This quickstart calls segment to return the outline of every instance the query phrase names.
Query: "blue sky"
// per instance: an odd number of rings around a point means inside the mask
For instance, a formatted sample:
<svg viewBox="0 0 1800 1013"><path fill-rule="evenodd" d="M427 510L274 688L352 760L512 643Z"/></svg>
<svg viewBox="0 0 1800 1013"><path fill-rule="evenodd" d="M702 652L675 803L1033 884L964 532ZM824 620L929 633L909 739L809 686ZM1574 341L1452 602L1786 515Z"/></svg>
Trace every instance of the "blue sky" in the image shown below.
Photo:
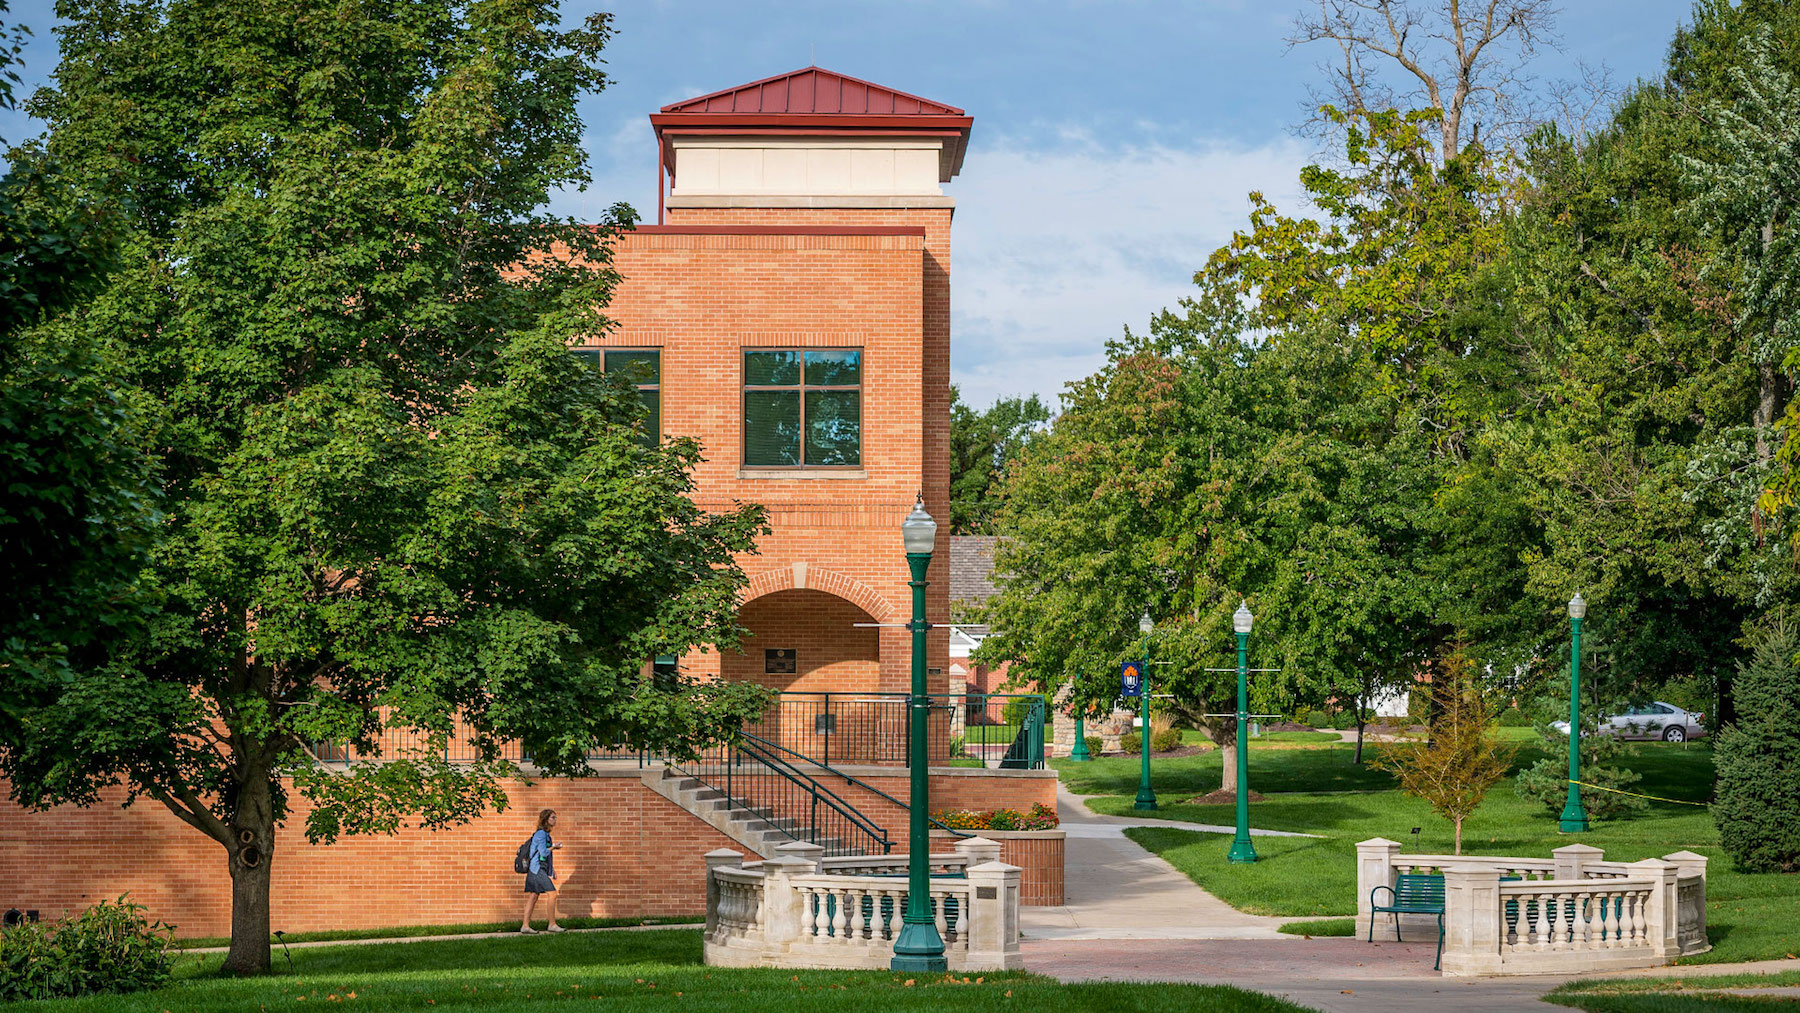
<svg viewBox="0 0 1800 1013"><path fill-rule="evenodd" d="M559 194L554 207L578 215L622 199L655 216L655 153L646 115L668 102L814 64L962 107L976 120L963 174L945 189L959 200L953 235L953 377L972 404L1030 391L1052 398L1065 382L1091 372L1103 362L1102 343L1184 295L1195 268L1243 222L1247 192L1258 188L1284 206L1299 208L1295 173L1316 155L1317 143L1292 131L1306 116L1308 87L1323 81L1316 64L1330 55L1319 47L1292 49L1284 41L1307 0L1212 0L1119 2L960 0L941 2L623 0L611 5L564 2L571 18L593 9L614 9L619 33L608 55L615 83L583 107L595 182L587 193ZM1659 73L1669 37L1689 17L1690 0L1565 0L1559 22L1560 49L1545 49L1526 67L1543 85L1577 76L1580 63L1608 68L1617 84ZM50 0L13 0L11 18L38 30L24 55L26 87L42 82L55 63ZM36 131L21 113L0 114L0 136L15 141Z"/></svg>

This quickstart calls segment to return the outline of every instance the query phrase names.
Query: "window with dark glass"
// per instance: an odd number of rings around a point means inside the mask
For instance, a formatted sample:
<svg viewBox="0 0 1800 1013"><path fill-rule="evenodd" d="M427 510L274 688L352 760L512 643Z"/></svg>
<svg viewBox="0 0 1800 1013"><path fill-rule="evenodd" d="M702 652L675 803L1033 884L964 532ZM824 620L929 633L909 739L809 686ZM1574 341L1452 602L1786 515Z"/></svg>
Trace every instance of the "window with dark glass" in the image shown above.
<svg viewBox="0 0 1800 1013"><path fill-rule="evenodd" d="M743 420L744 424L744 465L751 467L860 467L860 419L861 349L744 350Z"/></svg>
<svg viewBox="0 0 1800 1013"><path fill-rule="evenodd" d="M587 348L573 350L576 356L610 373L619 373L636 386L646 411L643 424L650 439L653 443L660 433L660 349L605 349Z"/></svg>

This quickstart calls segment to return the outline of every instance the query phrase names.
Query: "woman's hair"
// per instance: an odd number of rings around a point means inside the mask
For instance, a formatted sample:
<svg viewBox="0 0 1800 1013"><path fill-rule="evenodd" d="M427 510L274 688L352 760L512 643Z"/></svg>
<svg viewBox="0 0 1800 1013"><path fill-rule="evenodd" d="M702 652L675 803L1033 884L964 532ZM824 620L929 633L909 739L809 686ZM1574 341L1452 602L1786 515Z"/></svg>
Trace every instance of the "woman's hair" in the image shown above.
<svg viewBox="0 0 1800 1013"><path fill-rule="evenodd" d="M537 824L538 829L544 830L548 829L547 825L549 818L555 814L555 810L546 808L540 811L538 815Z"/></svg>

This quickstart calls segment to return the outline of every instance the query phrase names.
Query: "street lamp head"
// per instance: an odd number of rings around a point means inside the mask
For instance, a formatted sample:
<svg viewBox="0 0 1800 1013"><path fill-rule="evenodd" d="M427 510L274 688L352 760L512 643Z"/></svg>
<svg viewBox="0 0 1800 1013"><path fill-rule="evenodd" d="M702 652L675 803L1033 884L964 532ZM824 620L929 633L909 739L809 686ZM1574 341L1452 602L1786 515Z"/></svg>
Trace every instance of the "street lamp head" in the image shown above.
<svg viewBox="0 0 1800 1013"><path fill-rule="evenodd" d="M1240 605L1233 614L1233 627L1235 632L1239 634L1249 634L1252 629L1254 617L1247 607L1247 601L1241 600Z"/></svg>
<svg viewBox="0 0 1800 1013"><path fill-rule="evenodd" d="M1147 635L1153 631L1154 627L1154 622L1147 608L1140 617L1138 624L1138 628L1141 633Z"/></svg>
<svg viewBox="0 0 1800 1013"><path fill-rule="evenodd" d="M921 498L901 525L904 547L907 554L929 554L934 550L937 524L925 509Z"/></svg>
<svg viewBox="0 0 1800 1013"><path fill-rule="evenodd" d="M1568 603L1568 614L1570 618L1578 620L1584 618L1587 606L1587 604L1578 591Z"/></svg>

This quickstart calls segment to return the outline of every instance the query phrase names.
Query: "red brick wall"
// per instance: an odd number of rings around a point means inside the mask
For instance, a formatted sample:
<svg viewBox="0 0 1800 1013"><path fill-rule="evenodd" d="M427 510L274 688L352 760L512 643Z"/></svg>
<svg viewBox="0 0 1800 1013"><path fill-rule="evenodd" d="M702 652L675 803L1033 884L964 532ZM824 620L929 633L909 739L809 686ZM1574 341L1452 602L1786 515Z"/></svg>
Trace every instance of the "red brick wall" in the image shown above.
<svg viewBox="0 0 1800 1013"><path fill-rule="evenodd" d="M506 784L511 803L507 812L437 833L408 829L393 837L347 837L330 846L308 845L302 832L307 805L299 798L272 854L272 928L288 931L501 921L518 918L522 906L521 878L511 870L516 847L531 835L540 808L559 810L557 871L565 877L558 905L563 914L610 916L703 915L705 851L737 845L710 826L642 785L634 770L632 776ZM113 796L99 806L28 813L0 804L0 907L38 908L46 919L128 891L185 937L225 935L229 930L229 883L223 849L152 801L121 810Z"/></svg>
<svg viewBox="0 0 1800 1013"><path fill-rule="evenodd" d="M949 313L949 210L670 209L669 225L826 226L911 226L926 235L701 235L641 232L622 237L614 264L625 278L607 311L616 326L593 344L663 349L663 428L666 433L694 436L705 446L707 460L696 470L696 500L709 508L728 509L734 501L763 503L769 510L772 532L760 541L758 554L739 561L754 579L747 600L799 586L843 597L878 622L904 621L910 614L910 590L898 527L919 491L940 521L948 518ZM864 349L862 479L740 477L742 348L757 347L858 347ZM891 627L876 633L878 689L905 690L911 681L908 633ZM927 613L934 622L948 621L947 537L928 575ZM947 633L933 631L927 651L934 693L947 687ZM717 677L725 666L717 653L696 652L683 659L684 671ZM761 651L748 646L749 662L760 673Z"/></svg>
<svg viewBox="0 0 1800 1013"><path fill-rule="evenodd" d="M298 796L272 856L272 928L290 931L503 921L518 917L522 905L521 882L511 865L517 846L530 835L540 808L559 811L557 870L564 875L558 911L570 915L657 916L704 914L704 854L711 849L743 847L643 785L635 769L613 776L506 784L510 809L463 826L435 833L410 829L391 837L346 837L331 845L307 845L302 830L308 804ZM226 935L229 930L229 882L222 848L151 801L122 810L118 792L98 806L30 813L0 802L0 908L38 909L46 919L128 892L185 937ZM1034 801L1054 802L1054 779L934 774L932 808L1027 808ZM898 853L906 850L907 828L903 809L851 786L843 795L888 830ZM902 774L867 778L897 799L908 798L908 779Z"/></svg>

